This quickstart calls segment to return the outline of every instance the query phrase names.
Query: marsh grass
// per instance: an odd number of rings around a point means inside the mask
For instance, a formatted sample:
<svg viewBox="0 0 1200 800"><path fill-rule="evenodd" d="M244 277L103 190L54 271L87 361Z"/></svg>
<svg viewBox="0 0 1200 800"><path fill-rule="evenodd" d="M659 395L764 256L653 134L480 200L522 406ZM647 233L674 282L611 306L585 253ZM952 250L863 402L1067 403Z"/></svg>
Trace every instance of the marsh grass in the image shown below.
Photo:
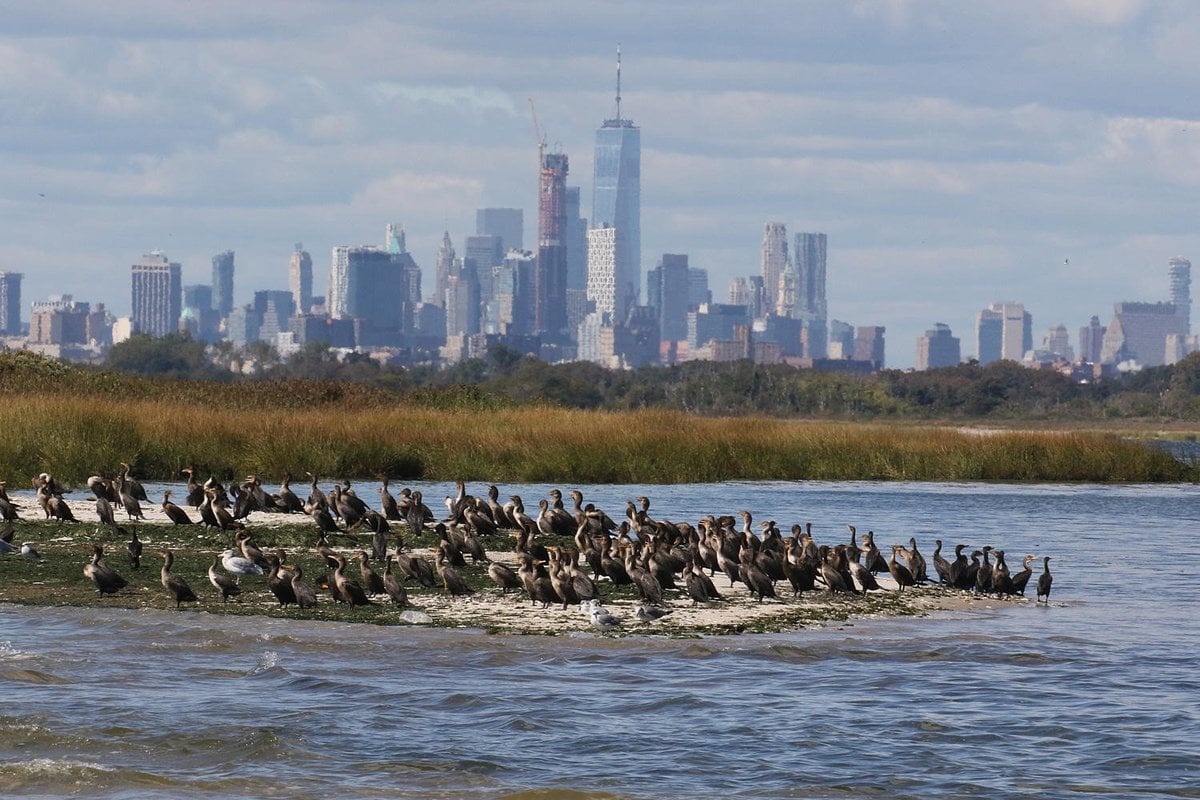
<svg viewBox="0 0 1200 800"><path fill-rule="evenodd" d="M179 397L131 398L119 403L103 402L94 391L8 394L0 405L0 477L24 479L45 470L73 483L125 461L134 464L140 477L175 480L184 465L225 480L252 472L276 480L285 472L357 477L387 474L397 479L476 480L520 482L669 483L733 480L951 480L1136 482L1197 480L1197 469L1155 449L1108 434L1042 431L974 432L948 427L784 420L761 417L703 418L670 411L606 412L570 410L547 406L497 407L488 410L429 407L402 398L341 392L335 388L280 386L277 404L257 384L247 398L231 387L229 404L213 403L182 389Z"/></svg>

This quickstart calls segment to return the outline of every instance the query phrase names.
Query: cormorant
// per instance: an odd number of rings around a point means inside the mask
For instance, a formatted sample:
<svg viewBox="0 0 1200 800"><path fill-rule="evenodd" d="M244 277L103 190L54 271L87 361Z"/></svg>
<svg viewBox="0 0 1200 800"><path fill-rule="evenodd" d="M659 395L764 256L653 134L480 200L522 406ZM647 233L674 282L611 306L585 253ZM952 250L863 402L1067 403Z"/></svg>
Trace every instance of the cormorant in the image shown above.
<svg viewBox="0 0 1200 800"><path fill-rule="evenodd" d="M402 607L408 605L408 597L407 592L401 581L397 579L396 575L393 571L394 557L389 554L386 558L385 567L385 572L383 578L383 585L385 591L394 604Z"/></svg>
<svg viewBox="0 0 1200 800"><path fill-rule="evenodd" d="M207 575L210 582L221 594L223 603L227 603L229 597L239 595L241 591L239 584L233 579L222 573L218 572L217 566L220 561L220 554L213 554L212 562L207 571Z"/></svg>
<svg viewBox="0 0 1200 800"><path fill-rule="evenodd" d="M1035 602L1048 602L1051 591L1053 578L1050 572L1049 567L1050 556L1046 556L1043 560L1044 564L1044 571L1039 577Z"/></svg>
<svg viewBox="0 0 1200 800"><path fill-rule="evenodd" d="M127 585L127 581L103 561L103 547L97 543L93 548L93 554L89 563L84 566L83 575L93 581L100 595L107 594L114 594Z"/></svg>
<svg viewBox="0 0 1200 800"><path fill-rule="evenodd" d="M199 601L197 597L183 577L169 573L174 559L172 551L168 549L160 554L164 560L160 573L161 583L171 597L175 600L177 609L181 608L181 603Z"/></svg>
<svg viewBox="0 0 1200 800"><path fill-rule="evenodd" d="M292 589L295 596L298 607L302 609L311 608L317 604L317 599L316 594L312 587L302 581L302 568L298 565L293 565L290 568L293 573L291 580Z"/></svg>
<svg viewBox="0 0 1200 800"><path fill-rule="evenodd" d="M908 586L914 586L916 582L912 573L906 566L899 564L896 560L896 554L902 549L902 545L894 544L892 547L892 553L890 558L887 563L889 571L896 582L898 586L898 590L901 591Z"/></svg>
<svg viewBox="0 0 1200 800"><path fill-rule="evenodd" d="M172 494L170 490L164 492L163 499L161 505L163 511L173 524L178 525L190 525L195 524L182 508L169 500Z"/></svg>
<svg viewBox="0 0 1200 800"><path fill-rule="evenodd" d="M436 567L446 592L453 596L468 595L474 593L455 569L448 563L449 559L448 549L445 542L436 547Z"/></svg>

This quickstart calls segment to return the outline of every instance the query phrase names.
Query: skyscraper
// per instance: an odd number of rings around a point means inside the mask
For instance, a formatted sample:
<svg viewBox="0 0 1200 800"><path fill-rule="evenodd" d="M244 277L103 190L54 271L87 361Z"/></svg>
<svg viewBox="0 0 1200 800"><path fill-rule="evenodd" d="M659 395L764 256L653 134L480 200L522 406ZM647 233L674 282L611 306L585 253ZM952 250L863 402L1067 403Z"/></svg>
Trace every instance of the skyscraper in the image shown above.
<svg viewBox="0 0 1200 800"><path fill-rule="evenodd" d="M523 210L518 208L486 208L476 210L476 235L495 235L501 238L504 250L523 250Z"/></svg>
<svg viewBox="0 0 1200 800"><path fill-rule="evenodd" d="M1021 303L994 303L988 308L978 312L976 320L977 357L980 364L984 365L1000 359L1021 361L1027 352L1032 349L1032 318Z"/></svg>
<svg viewBox="0 0 1200 800"><path fill-rule="evenodd" d="M385 249L373 246L340 246L333 248L330 285L329 315L335 319L358 320L356 327L360 334L355 344L393 346L398 344L401 336L412 332L414 324L414 308L419 301L420 269L409 253L389 253Z"/></svg>
<svg viewBox="0 0 1200 800"><path fill-rule="evenodd" d="M587 299L596 313L602 316L607 315L611 325L623 322L626 309L621 304L622 299L616 289L616 262L621 240L620 231L612 227L599 227L587 231L588 248L587 253Z"/></svg>
<svg viewBox="0 0 1200 800"><path fill-rule="evenodd" d="M293 300L297 314L307 314L312 304L312 262L311 255L303 249L302 244L296 243L289 261L289 288L293 296Z"/></svg>
<svg viewBox="0 0 1200 800"><path fill-rule="evenodd" d="M14 336L21 334L21 281L23 277L23 273L0 271L0 335L7 335Z"/></svg>
<svg viewBox="0 0 1200 800"><path fill-rule="evenodd" d="M407 252L406 243L406 234L403 226L397 223L388 223L385 230L385 249L392 254L398 254Z"/></svg>
<svg viewBox="0 0 1200 800"><path fill-rule="evenodd" d="M181 265L176 262L170 262L161 252L153 251L132 265L131 271L132 281L131 289L132 309L131 319L133 332L158 337L177 331L182 309ZM230 253L230 270L232 270L232 254Z"/></svg>
<svg viewBox="0 0 1200 800"><path fill-rule="evenodd" d="M626 308L636 303L641 282L640 191L640 129L621 115L620 72L620 51L618 47L617 67L616 113L613 118L605 120L596 132L594 156L593 208L590 223L592 227L612 226L620 231L619 249L616 255L616 291L626 296L621 303Z"/></svg>
<svg viewBox="0 0 1200 800"><path fill-rule="evenodd" d="M826 257L827 253L827 238L825 233L796 233L793 256L797 281L795 306L793 314L800 319L806 332L807 350L806 355L811 358L825 358L827 349Z"/></svg>
<svg viewBox="0 0 1200 800"><path fill-rule="evenodd" d="M1184 335L1190 334L1190 269L1191 265L1188 259L1178 256L1168 259L1168 274L1169 280L1170 302L1176 306L1176 314L1182 318Z"/></svg>
<svg viewBox="0 0 1200 800"><path fill-rule="evenodd" d="M1105 326L1100 325L1098 315L1090 318L1089 325L1079 328L1079 357L1081 361L1088 363L1099 363L1106 330Z"/></svg>
<svg viewBox="0 0 1200 800"><path fill-rule="evenodd" d="M656 268L648 273L647 290L648 304L656 309L661 339L665 341L687 341L688 311L700 305L691 303L690 291L691 275L686 254L663 254Z"/></svg>
<svg viewBox="0 0 1200 800"><path fill-rule="evenodd" d="M789 264L786 224L779 222L769 222L765 224L762 246L761 271L764 286L765 302L764 313L776 313L782 279Z"/></svg>
<svg viewBox="0 0 1200 800"><path fill-rule="evenodd" d="M568 186L566 192L566 221L567 231L566 235L567 257L567 290L586 290L588 269L587 240L588 220L580 215L580 188Z"/></svg>
<svg viewBox="0 0 1200 800"><path fill-rule="evenodd" d="M233 307L234 263L234 253L231 249L213 256L212 261L212 271L213 303L214 307L222 317L227 316Z"/></svg>
<svg viewBox="0 0 1200 800"><path fill-rule="evenodd" d="M442 243L438 250L436 258L434 295L432 302L436 305L444 307L446 301L445 296L449 278L453 271L456 254L447 229L444 233Z"/></svg>
<svg viewBox="0 0 1200 800"><path fill-rule="evenodd" d="M542 152L540 168L537 264L534 289L534 333L549 341L564 338L567 326L566 290L567 272L567 252L566 180L570 163L566 154Z"/></svg>
<svg viewBox="0 0 1200 800"><path fill-rule="evenodd" d="M960 338L954 337L949 326L939 322L935 324L934 328L927 330L924 336L917 338L916 370L923 371L928 369L953 366L957 365L961 359Z"/></svg>

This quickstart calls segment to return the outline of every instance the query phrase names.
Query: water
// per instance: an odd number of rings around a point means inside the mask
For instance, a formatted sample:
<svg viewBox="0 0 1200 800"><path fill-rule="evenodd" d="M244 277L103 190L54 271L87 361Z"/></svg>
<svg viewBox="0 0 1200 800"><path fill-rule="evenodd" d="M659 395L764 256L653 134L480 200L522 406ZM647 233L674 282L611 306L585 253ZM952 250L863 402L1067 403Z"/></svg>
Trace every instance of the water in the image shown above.
<svg viewBox="0 0 1200 800"><path fill-rule="evenodd" d="M928 558L934 540L1004 546L1015 571L1023 554L1051 555L1056 584L1050 608L1028 602L917 619L868 620L821 630L699 639L503 636L468 630L393 628L196 614L0 606L0 788L8 796L136 798L613 797L1079 797L1105 795L1157 798L1200 797L1200 635L1191 558L1200 516L1200 488L1188 486L729 483L698 486L583 487L586 499L618 513L630 497L647 494L655 517L694 521L705 513L747 509L784 527L811 519L819 541L843 541L847 523L874 530L881 545L916 536ZM505 486L502 491L540 499L547 486ZM424 484L427 499L452 493L447 484Z"/></svg>

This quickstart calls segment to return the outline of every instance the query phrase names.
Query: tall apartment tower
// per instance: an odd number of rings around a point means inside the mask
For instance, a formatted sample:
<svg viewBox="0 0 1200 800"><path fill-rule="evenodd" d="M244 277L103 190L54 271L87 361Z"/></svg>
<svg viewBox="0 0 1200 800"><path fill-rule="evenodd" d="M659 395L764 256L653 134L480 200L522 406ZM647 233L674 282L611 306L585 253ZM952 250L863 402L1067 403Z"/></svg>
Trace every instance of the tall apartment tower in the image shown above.
<svg viewBox="0 0 1200 800"><path fill-rule="evenodd" d="M214 307L222 317L227 316L233 307L234 261L234 253L231 249L213 256L212 261L212 273L213 301Z"/></svg>
<svg viewBox="0 0 1200 800"><path fill-rule="evenodd" d="M616 289L617 260L621 237L619 229L613 227L605 226L587 230L588 247L587 254L587 299L596 313L602 317L606 314L610 325L624 320L625 309L621 307L619 294Z"/></svg>
<svg viewBox="0 0 1200 800"><path fill-rule="evenodd" d="M452 244L448 230L444 232L442 243L437 252L436 258L434 294L432 304L444 307L446 301L445 297L449 279L455 268L456 253Z"/></svg>
<svg viewBox="0 0 1200 800"><path fill-rule="evenodd" d="M686 254L663 254L656 269L649 273L653 278L648 278L649 305L656 309L661 341L687 341L688 311L700 304L692 302L692 274ZM704 291L707 295L707 275L704 274Z"/></svg>
<svg viewBox="0 0 1200 800"><path fill-rule="evenodd" d="M621 115L620 72L620 50L618 46L615 117L605 120L596 132L594 159L593 205L590 223L592 227L614 227L620 231L616 265L617 292L626 296L622 303L625 308L636 304L642 279L641 266L640 205L640 129Z"/></svg>
<svg viewBox="0 0 1200 800"><path fill-rule="evenodd" d="M569 166L567 154L542 152L541 157L539 191L537 265L534 284L534 333L550 340L563 338L566 334L567 322L566 290L567 286L567 243L566 182Z"/></svg>
<svg viewBox="0 0 1200 800"><path fill-rule="evenodd" d="M769 222L765 224L762 244L761 275L763 279L766 311L776 313L782 281L789 265L788 246L786 224L779 222Z"/></svg>
<svg viewBox="0 0 1200 800"><path fill-rule="evenodd" d="M1190 272L1191 264L1188 259L1177 256L1168 260L1168 273L1169 279L1170 301L1176 308L1176 313L1183 319L1183 330L1185 335L1190 335Z"/></svg>
<svg viewBox="0 0 1200 800"><path fill-rule="evenodd" d="M134 263L131 268L132 282L131 288L132 310L131 320L133 332L160 338L177 330L182 310L181 264L169 261L161 252L154 251ZM232 256L230 252L230 265L232 265Z"/></svg>
<svg viewBox="0 0 1200 800"><path fill-rule="evenodd" d="M1080 327L1079 332L1079 357L1081 361L1094 364L1100 362L1106 327L1100 324L1098 316L1094 315L1090 318L1089 325Z"/></svg>
<svg viewBox="0 0 1200 800"><path fill-rule="evenodd" d="M800 319L807 334L807 356L811 358L824 358L827 352L828 324L826 290L827 235L823 233L796 233L793 257L797 282L794 315Z"/></svg>
<svg viewBox="0 0 1200 800"><path fill-rule="evenodd" d="M310 254L304 250L301 243L296 243L292 254L289 260L289 286L297 314L307 314L312 304L312 259Z"/></svg>
<svg viewBox="0 0 1200 800"><path fill-rule="evenodd" d="M486 208L476 210L476 236L494 235L501 238L504 250L523 250L523 210L519 208Z"/></svg>
<svg viewBox="0 0 1200 800"><path fill-rule="evenodd" d="M21 331L21 281L23 277L23 273L0 271L0 335L18 336Z"/></svg>

